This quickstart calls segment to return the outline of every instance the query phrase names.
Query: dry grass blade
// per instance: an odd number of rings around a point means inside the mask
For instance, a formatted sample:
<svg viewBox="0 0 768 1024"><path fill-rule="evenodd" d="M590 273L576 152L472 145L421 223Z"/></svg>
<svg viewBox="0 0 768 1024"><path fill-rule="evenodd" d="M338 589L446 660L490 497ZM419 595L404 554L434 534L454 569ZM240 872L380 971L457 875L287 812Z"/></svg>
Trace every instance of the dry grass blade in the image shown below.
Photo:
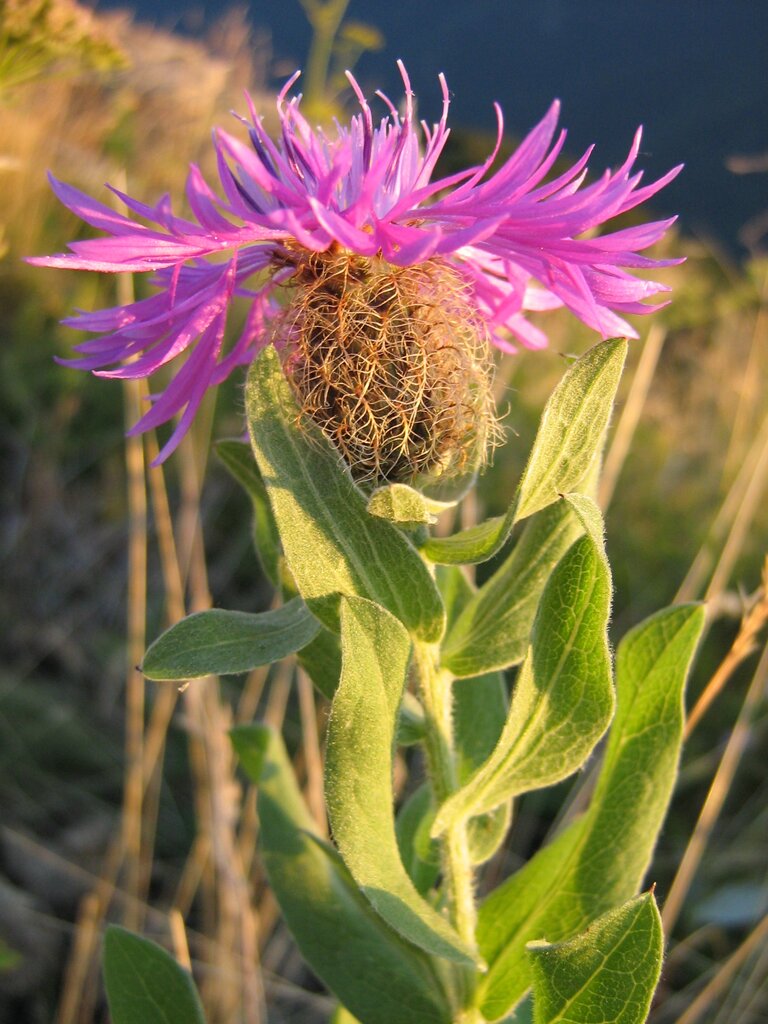
<svg viewBox="0 0 768 1024"><path fill-rule="evenodd" d="M178 910L172 909L169 913L169 925L174 954L178 962L187 970L191 973L192 968L186 931L183 918Z"/></svg>
<svg viewBox="0 0 768 1024"><path fill-rule="evenodd" d="M768 938L768 915L766 915L735 951L719 968L713 977L677 1020L675 1024L697 1024L711 1008L713 1003L724 993L738 971L752 953L761 948Z"/></svg>
<svg viewBox="0 0 768 1024"><path fill-rule="evenodd" d="M127 890L138 898L142 895L142 807L144 795L143 761L145 699L145 681L139 667L146 647L147 575L147 496L143 441L141 437L126 435L125 448L129 527L128 540L127 657L125 695L125 758L122 824ZM123 384L126 429L141 416L146 386L142 380L126 380ZM119 305L130 304L135 298L131 275L121 275L116 283ZM126 927L136 930L142 926L141 916L130 912L125 919ZM125 181L119 181L120 187L125 188Z"/></svg>
<svg viewBox="0 0 768 1024"><path fill-rule="evenodd" d="M768 270L765 271L760 292L760 304L754 321L748 357L745 361L743 374L738 391L738 405L734 416L730 442L724 465L724 475L728 475L732 466L738 462L745 447L744 441L749 435L753 411L760 406L764 388L764 381L761 369L761 359L768 333Z"/></svg>
<svg viewBox="0 0 768 1024"><path fill-rule="evenodd" d="M688 739L696 726L738 667L757 648L757 638L768 620L768 557L763 565L762 585L751 607L743 617L739 631L731 647L704 689L687 718L684 733L684 740Z"/></svg>
<svg viewBox="0 0 768 1024"><path fill-rule="evenodd" d="M750 740L752 718L764 694L768 677L768 645L764 649L736 722L728 740L695 827L667 896L662 913L662 921L667 935L671 934L691 884L700 864L715 825L720 815L741 758Z"/></svg>
<svg viewBox="0 0 768 1024"><path fill-rule="evenodd" d="M598 503L603 511L608 509L622 469L634 437L666 337L666 330L658 324L652 324L641 351L629 391L609 449L604 462L599 484Z"/></svg>
<svg viewBox="0 0 768 1024"><path fill-rule="evenodd" d="M306 769L306 785L307 803L321 835L327 835L327 819L325 807L323 784L323 768L316 709L312 681L303 669L297 668L297 679L304 757Z"/></svg>
<svg viewBox="0 0 768 1024"><path fill-rule="evenodd" d="M764 490L768 471L768 416L766 416L744 460L743 464L718 512L707 538L696 556L687 575L676 594L673 603L683 603L697 598L714 561L714 551L717 541L726 536L718 562L707 591L708 598L719 593L727 582L745 539Z"/></svg>

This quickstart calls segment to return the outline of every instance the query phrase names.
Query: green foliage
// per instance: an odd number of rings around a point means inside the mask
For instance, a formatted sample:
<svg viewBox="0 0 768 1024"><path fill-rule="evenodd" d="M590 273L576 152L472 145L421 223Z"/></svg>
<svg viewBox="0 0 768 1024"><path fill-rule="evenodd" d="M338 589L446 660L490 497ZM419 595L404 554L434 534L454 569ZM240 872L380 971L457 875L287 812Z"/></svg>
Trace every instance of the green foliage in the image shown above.
<svg viewBox="0 0 768 1024"><path fill-rule="evenodd" d="M532 626L543 588L553 568L581 531L579 522L563 501L558 502L534 515L525 526L520 539L504 562L465 606L457 620L448 630L443 646L443 663L456 677L471 676L494 669L509 667L522 661L528 648Z"/></svg>
<svg viewBox="0 0 768 1024"><path fill-rule="evenodd" d="M507 687L502 673L491 672L475 678L454 680L453 687L457 775L459 782L465 783L493 751L504 728L508 710ZM411 817L419 813L421 819L410 826L417 831L417 842L413 854L416 859L419 879L436 878L436 845L429 835L435 813L428 786L421 786L397 818L398 843L400 839L400 817ZM467 825L471 863L480 864L494 855L503 841L509 827L511 804L507 802L495 810L471 819ZM463 572L455 566L447 565L437 567L437 583L443 600L450 630L475 592ZM420 867L426 861L426 868Z"/></svg>
<svg viewBox="0 0 768 1024"><path fill-rule="evenodd" d="M657 636L651 630L629 659L619 652L619 709L598 791L585 818L570 827L555 843L549 856L543 850L499 900L498 932L491 921L494 896L480 915L483 951L492 962L490 979L482 994L487 1008L513 997L501 991L518 992L537 978L528 965L515 974L516 956L527 963L524 937L562 938L585 926L598 913L636 891L664 811L675 772L681 664L699 617L680 610L659 616ZM731 425L732 405L722 399L737 382L721 379L722 356L717 355L712 321L729 343L728 363L742 373L750 331L743 328L751 311L758 306L766 268L753 263L757 284L744 302L745 280L731 268L706 275L701 252L679 273L687 275L687 288L675 285L677 300L662 316L667 325L683 329L674 336L638 446L628 462L627 486L618 493L615 516L621 527L610 538L618 565L637 566L644 557L645 571L626 575L623 598L635 601L630 616L663 602L675 589L719 495L715 476L701 471L717 462L717 441ZM99 284L66 278L49 288L55 274L32 287L10 267L21 254L17 238L20 229L6 216L11 253L3 299L6 345L5 407L12 412L11 471L19 495L63 478L76 487L77 501L119 516L114 475L120 473L119 454L97 471L92 465L105 446L114 451L121 428L112 421L117 390L47 364L55 340L50 324L62 314L61 301L86 308L113 303L112 280ZM449 1021L455 1016L440 987L440 972L429 958L385 925L331 849L308 837L312 826L305 814L275 825L277 796L260 796L265 851L278 833L301 852L274 854L271 873L280 901L291 910L302 949L324 979L354 1004L364 1020ZM466 782L490 756L505 719L498 676L481 676L490 670L519 664L525 657L545 581L582 529L564 501L557 501L531 516L507 560L477 593L467 586L443 647L443 666L466 678L454 684L457 751L461 781ZM36 692L41 705L33 714L15 716L25 729L19 731L8 718L6 753L11 783L27 794L27 813L62 815L73 821L93 802L93 782L89 779L77 791L66 773L40 775L39 758L29 759L28 751L41 752L54 766L53 746L82 759L97 787L98 803L114 800L104 783L117 790L118 768L106 762L108 745L78 742L74 731L87 735L88 702L70 719L67 712L76 705L66 690L67 672L76 678L79 670L63 647L49 650L47 636L31 641L22 633L10 645L25 665L44 651L44 671L56 671L56 689L15 687L13 701L29 701ZM51 139L48 159L39 145L8 150L11 164L32 150L49 166L51 151L66 154L67 166L57 165L61 177L76 181L96 169L101 179L105 152L114 154L116 134L129 127L127 148L120 146L120 165L128 152L128 174L136 194L155 190L159 174L172 193L179 190L167 152L189 144L183 164L194 157L200 131L184 117L175 136L167 108L177 97L147 101L138 81L143 69L129 82L85 103L95 79L79 82L68 107L80 111L80 121L64 131L79 144L62 148L60 131L46 129L41 134ZM222 442L234 459L224 461L250 493L254 508L254 540L266 573L277 587L289 579L266 488L248 448L237 442ZM426 787L416 792L412 838L400 846L403 862L423 896L437 880L436 845L429 835L433 812ZM45 206L31 183L34 175L9 175L5 203L15 181L25 181L23 199L16 204L25 225L36 223L34 252L60 248L63 238L72 237L69 215ZM337 635L324 627L299 651L299 659L323 694L332 699L341 673L341 654ZM469 547L471 558L485 557L485 547L471 548L473 540L507 543L511 521L508 515L448 541L432 540L425 550L451 561ZM518 402L539 408L547 367L558 360L538 353L517 358ZM407 528L414 521L426 526L431 514L427 506L412 507L412 493L374 495L368 511ZM399 714L397 742L415 742L424 734L417 706ZM238 661L238 640L231 634L223 645L232 664L249 667L254 649L244 628ZM485 492L498 510L505 508L494 490L514 456L505 452L485 479ZM498 818L484 816L471 822L470 837L475 846L477 828L486 823L503 835L509 803ZM654 487L662 467L683 477L673 494L666 485L654 503ZM571 333L558 337L554 316L553 348L567 351L581 342ZM635 719L621 718L628 705L632 671L637 677ZM447 606L465 579L457 571L442 592ZM740 427L748 435L760 410L746 403ZM43 721L50 743L31 742L27 734ZM326 903L314 903L309 884L326 885ZM354 29L346 37L361 46L370 45L371 37ZM164 151L133 145L154 134ZM411 570L398 572L397 590L407 591ZM410 800L398 817L398 840L412 806ZM69 345L62 330L54 336L59 354ZM682 408L703 410L704 427ZM517 410L515 426L525 436L524 412ZM237 430L235 414L229 411L225 432ZM104 573L104 588L115 593L114 576ZM384 589L378 586L368 596L384 604ZM752 531L752 542L758 550L765 530ZM734 430L732 457L739 459L738 431ZM27 9L61 6L32 0ZM537 1013L544 1014L545 996L538 992ZM189 88L178 60L180 90ZM339 950L339 937L349 931L351 941ZM48 62L53 36L42 40ZM671 661L664 661L663 644L671 644ZM339 1023L354 1020L346 1010L340 1010ZM50 117L60 116L61 106L53 103ZM514 1021L527 1020L518 1004ZM325 620L334 630L339 628L332 614ZM267 792L276 779L270 776L262 785ZM74 573L71 586L77 599L78 579ZM51 617L51 635L62 629ZM40 241L43 221L49 238ZM425 859L414 863L408 850ZM605 877L605 893L598 889L601 876ZM47 543L60 544L57 531ZM80 687L90 703L92 690ZM70 636L71 623L66 619L64 632ZM196 76L201 65L190 60ZM10 146L15 132L6 132ZM312 623L310 613L299 621ZM13 580L8 591L16 596Z"/></svg>
<svg viewBox="0 0 768 1024"><path fill-rule="evenodd" d="M418 491L400 482L375 489L368 502L368 513L403 525L426 524L433 524L438 514L451 506L451 503L431 500Z"/></svg>
<svg viewBox="0 0 768 1024"><path fill-rule="evenodd" d="M415 790L399 810L396 820L396 835L400 857L409 876L420 895L426 895L438 879L440 867L439 847L429 834L435 810L431 789L428 783L424 783Z"/></svg>
<svg viewBox="0 0 768 1024"><path fill-rule="evenodd" d="M310 677L315 686L328 700L332 700L339 680L341 669L341 651L338 635L322 626L312 640L298 651L298 661Z"/></svg>
<svg viewBox="0 0 768 1024"><path fill-rule="evenodd" d="M454 1017L435 963L426 953L407 942L379 916L355 883L337 852L319 839L304 804L280 736L261 726L235 728L231 737L246 772L257 785L262 855L272 890L301 951L310 966L357 1018L367 1024L448 1024Z"/></svg>
<svg viewBox="0 0 768 1024"><path fill-rule="evenodd" d="M4 941L1 937L0 940L0 975L4 972L12 970L20 964L22 960L21 955Z"/></svg>
<svg viewBox="0 0 768 1024"><path fill-rule="evenodd" d="M112 1024L205 1024L203 1010L191 976L174 959L171 955L155 943L117 926L111 926L106 932L104 954L104 976Z"/></svg>
<svg viewBox="0 0 768 1024"><path fill-rule="evenodd" d="M583 934L558 945L539 942L529 944L528 951L532 966L534 997L534 1024L644 1024L661 969L663 942L661 922L653 895L649 892L598 918Z"/></svg>
<svg viewBox="0 0 768 1024"><path fill-rule="evenodd" d="M406 939L430 952L454 961L473 964L475 959L441 914L420 897L400 859L396 837L392 793L392 756L398 710L401 702L410 654L410 641L406 630L395 618L374 603L355 597L342 599L342 675L333 703L328 732L325 775L328 810L335 841L352 875L377 912Z"/></svg>
<svg viewBox="0 0 768 1024"><path fill-rule="evenodd" d="M506 542L515 523L554 503L561 493L577 489L588 475L600 453L626 356L627 344L623 338L601 342L585 354L568 370L546 404L532 450L515 498L506 515L486 522L444 539L430 539L424 546L424 552L432 561L455 564L475 563L487 560L500 550Z"/></svg>
<svg viewBox="0 0 768 1024"><path fill-rule="evenodd" d="M286 560L300 592L315 615L328 627L337 631L339 595L368 597L391 612L417 636L432 641L439 639L444 629L444 613L441 600L429 572L413 546L391 522L367 514L365 497L355 485L339 455L312 424L302 422L288 382L284 378L277 355L270 346L252 364L246 391L246 404L252 443L282 537Z"/></svg>
<svg viewBox="0 0 768 1024"><path fill-rule="evenodd" d="M455 680L453 686L455 739L458 781L462 784L467 782L492 753L502 734L508 711L507 689L502 673L492 672L479 677ZM511 814L511 801L506 801L492 811L473 817L468 823L468 835L471 859L474 864L481 864L491 858L503 841L509 826Z"/></svg>
<svg viewBox="0 0 768 1024"><path fill-rule="evenodd" d="M682 695L688 669L704 623L704 611L700 606L688 605L662 611L631 631L620 644L617 654L617 709L597 784L587 813L569 827L489 896L480 910L478 932L479 947L489 964L489 971L481 983L480 1002L490 1020L501 1018L522 996L531 984L530 967L525 955L525 944L544 935L552 942L574 935L597 917L635 894L648 866L673 788L682 737L683 717Z"/></svg>
<svg viewBox="0 0 768 1024"><path fill-rule="evenodd" d="M127 60L114 40L110 39L96 22L91 11L73 0L5 0L0 6L0 89L17 86L48 71L56 64L80 65L104 71L124 67Z"/></svg>
<svg viewBox="0 0 768 1024"><path fill-rule="evenodd" d="M156 680L185 680L215 674L238 674L281 659L310 644L320 630L320 625L300 598L294 598L279 608L255 614L219 609L212 609L190 615L162 634L147 650L141 670L148 678Z"/></svg>
<svg viewBox="0 0 768 1024"><path fill-rule="evenodd" d="M245 489L251 500L253 509L253 540L262 568L273 586L279 587L281 583L281 545L279 533L269 501L266 488L249 445L235 440L223 440L216 443L215 452L233 477Z"/></svg>
<svg viewBox="0 0 768 1024"><path fill-rule="evenodd" d="M438 812L434 827L435 833L442 833L452 822L492 809L517 794L557 782L580 767L608 725L613 708L613 698L607 632L610 597L610 579L605 561L588 536L576 542L557 566L544 589L532 632L531 647L520 672L504 731L490 758L484 763L463 788L451 797Z"/></svg>
<svg viewBox="0 0 768 1024"><path fill-rule="evenodd" d="M557 500L559 495L578 488L602 450L606 428L609 421L627 353L626 339L614 339L594 346L570 368L546 404L532 450L519 489L516 520L523 519Z"/></svg>

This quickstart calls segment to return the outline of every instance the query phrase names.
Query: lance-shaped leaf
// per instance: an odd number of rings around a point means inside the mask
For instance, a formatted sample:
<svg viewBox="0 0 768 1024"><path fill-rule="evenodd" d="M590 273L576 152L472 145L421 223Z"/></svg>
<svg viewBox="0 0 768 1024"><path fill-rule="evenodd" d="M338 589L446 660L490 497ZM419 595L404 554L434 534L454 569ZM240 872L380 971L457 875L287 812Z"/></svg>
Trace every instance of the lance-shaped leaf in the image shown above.
<svg viewBox="0 0 768 1024"><path fill-rule="evenodd" d="M205 1024L203 1010L192 978L169 953L153 942L117 926L110 926L106 932L104 952L104 975L110 1014L113 1024Z"/></svg>
<svg viewBox="0 0 768 1024"><path fill-rule="evenodd" d="M254 361L248 376L246 403L251 440L281 536L286 560L300 592L315 615L330 628L337 631L339 595L363 596L385 607L419 637L433 642L442 635L444 623L442 602L428 570L413 545L391 522L368 514L366 500L337 453L314 424L300 420L299 411L275 351L270 346Z"/></svg>
<svg viewBox="0 0 768 1024"><path fill-rule="evenodd" d="M528 649L534 619L544 585L554 567L583 529L578 519L564 502L559 501L536 515L526 524L520 539L503 563L466 604L456 621L448 630L442 649L442 664L456 676L467 677L518 664L524 657Z"/></svg>
<svg viewBox="0 0 768 1024"><path fill-rule="evenodd" d="M250 446L246 443L231 439L226 439L217 442L214 447L217 455L233 477L245 490L251 499L253 510L253 535L254 545L265 573L274 587L279 587L281 582L281 547L279 535L265 486Z"/></svg>
<svg viewBox="0 0 768 1024"><path fill-rule="evenodd" d="M406 939L433 954L462 963L475 964L475 958L443 916L419 895L400 859L396 838L392 786L392 765L396 726L410 655L410 639L403 625L385 610L364 598L341 599L342 676L333 702L328 731L325 779L326 797L334 839L351 874L378 913Z"/></svg>
<svg viewBox="0 0 768 1024"><path fill-rule="evenodd" d="M280 608L256 614L216 609L196 613L185 618L161 635L147 650L142 667L143 674L154 680L178 680L204 677L211 674L237 674L279 660L309 644L319 631L320 625L300 598L294 598Z"/></svg>
<svg viewBox="0 0 768 1024"><path fill-rule="evenodd" d="M646 893L599 918L582 934L564 943L550 944L541 941L529 944L528 952L532 966L534 998L534 1024L592 1024L596 1021L614 1024L645 1024L661 969L663 946L663 936L660 917L652 893Z"/></svg>
<svg viewBox="0 0 768 1024"><path fill-rule="evenodd" d="M506 542L515 523L555 502L561 493L577 490L602 450L604 436L626 356L627 344L624 339L613 339L599 344L588 351L568 370L547 403L527 465L511 507L505 516L492 519L447 538L432 538L422 548L431 561L458 564L483 561L493 556Z"/></svg>
<svg viewBox="0 0 768 1024"><path fill-rule="evenodd" d="M480 1004L489 1021L499 1019L515 1005L531 984L530 966L525 954L525 943L546 936L550 942L572 937L600 915L638 892L649 863L674 785L683 729L683 688L704 620L703 608L692 604L662 611L628 633L617 651L617 708L598 781L588 811L488 897L479 912L478 941L490 968L479 987Z"/></svg>
<svg viewBox="0 0 768 1024"><path fill-rule="evenodd" d="M298 660L320 693L332 702L341 674L341 649L339 636L322 627L309 644L298 651ZM406 691L401 705L398 723L397 743L404 746L412 745L420 741L424 735L424 712L417 698Z"/></svg>
<svg viewBox="0 0 768 1024"><path fill-rule="evenodd" d="M532 450L520 485L516 518L520 520L556 501L561 493L577 490L602 450L604 438L627 353L627 340L615 339L594 346L571 367L546 404Z"/></svg>
<svg viewBox="0 0 768 1024"><path fill-rule="evenodd" d="M518 677L504 731L492 754L463 788L448 799L438 812L432 834L440 835L452 822L489 811L515 795L560 781L581 766L608 725L614 707L607 630L610 601L610 578L606 560L589 535L575 542L557 566L544 590L534 624L531 647Z"/></svg>
<svg viewBox="0 0 768 1024"><path fill-rule="evenodd" d="M391 1024L395 1020L408 1024L449 1024L453 1013L434 961L423 951L411 945L385 923L357 887L337 853L317 838L280 736L261 725L235 728L231 736L244 768L257 786L261 852L271 887L299 947L310 966L351 1012L365 1024Z"/></svg>

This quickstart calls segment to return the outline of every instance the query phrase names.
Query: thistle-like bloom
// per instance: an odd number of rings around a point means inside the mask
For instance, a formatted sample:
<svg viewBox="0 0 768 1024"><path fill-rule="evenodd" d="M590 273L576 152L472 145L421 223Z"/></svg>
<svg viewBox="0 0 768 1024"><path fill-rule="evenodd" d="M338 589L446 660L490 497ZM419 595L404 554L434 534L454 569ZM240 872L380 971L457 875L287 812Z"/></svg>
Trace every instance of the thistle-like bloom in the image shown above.
<svg viewBox="0 0 768 1024"><path fill-rule="evenodd" d="M594 237L594 229L650 198L678 173L679 167L643 188L633 167L640 144L639 129L623 166L585 185L590 149L566 172L546 180L565 142L564 130L555 137L559 106L556 101L509 159L491 174L504 131L499 107L497 146L483 164L435 181L431 179L447 138L448 90L442 75L443 115L433 127L415 122L412 88L401 64L405 95L402 112L380 95L388 111L376 127L371 109L352 75L348 76L361 111L331 133L312 128L300 112L300 96L289 97L295 75L278 95L281 137L270 140L250 99L249 146L222 130L214 138L222 195L211 189L196 166L191 166L186 192L193 220L174 215L168 196L150 207L113 189L137 221L52 178L53 190L68 208L107 236L70 244L70 253L30 260L38 265L110 272L153 272L157 293L138 302L72 317L65 323L100 335L75 346L80 356L69 363L106 377L143 378L186 353L185 361L132 430L143 431L180 417L160 457L165 458L184 435L205 393L270 343L286 347L286 367L305 407L354 464L356 440L345 435L351 418L365 418L374 434L365 473L391 480L440 462L441 452L400 458L419 438L425 453L435 447L426 434L446 418L441 411L422 417L434 386L421 350L446 352L454 346L450 337L462 319L504 351L545 346L547 337L525 315L563 305L602 336L637 336L621 315L647 313L660 307L642 301L668 288L627 272L671 264L638 255L660 238L673 220L655 221ZM376 400L361 402L369 386L367 372L380 379L379 392L390 394L394 375L406 380L410 393L394 397L380 417ZM460 434L488 403L472 383L449 429ZM247 296L251 309L239 338L225 342L227 312L235 296ZM360 349L361 337L368 348L365 372L339 370L338 342L346 352ZM467 355L449 368L449 377L472 376L481 360L470 342ZM381 439L399 418L405 431L382 456ZM336 410L334 424L322 421L331 406ZM403 321L416 307L419 322ZM338 412L341 391L349 404Z"/></svg>

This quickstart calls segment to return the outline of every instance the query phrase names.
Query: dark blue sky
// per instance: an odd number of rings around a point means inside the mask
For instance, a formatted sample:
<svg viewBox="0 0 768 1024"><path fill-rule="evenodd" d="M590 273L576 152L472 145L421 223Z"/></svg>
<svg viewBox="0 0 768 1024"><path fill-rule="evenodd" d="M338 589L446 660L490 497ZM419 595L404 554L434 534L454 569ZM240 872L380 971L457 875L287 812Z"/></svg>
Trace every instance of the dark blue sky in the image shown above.
<svg viewBox="0 0 768 1024"><path fill-rule="evenodd" d="M357 73L368 88L382 87L396 97L399 83L393 61L401 56L410 71L423 115L431 118L439 109L438 71L445 71L453 96L451 123L493 129L492 100L500 100L509 130L519 135L535 124L555 95L563 101L562 124L569 129L569 151L576 154L592 141L598 144L591 166L596 170L623 159L637 124L646 126L640 164L654 177L680 161L687 165L683 174L656 202L662 213L678 212L687 231L714 236L734 247L739 226L768 205L768 174L734 175L724 166L729 155L768 152L768 2L762 0L477 0L459 2L351 0L348 16L377 25L387 41L384 52L364 56ZM277 66L301 66L310 36L298 0L251 0L251 21L271 33ZM212 21L228 4L221 2L189 3L136 0L132 5L139 15L163 25L200 25L201 17ZM125 0L101 0L100 7L125 6Z"/></svg>

